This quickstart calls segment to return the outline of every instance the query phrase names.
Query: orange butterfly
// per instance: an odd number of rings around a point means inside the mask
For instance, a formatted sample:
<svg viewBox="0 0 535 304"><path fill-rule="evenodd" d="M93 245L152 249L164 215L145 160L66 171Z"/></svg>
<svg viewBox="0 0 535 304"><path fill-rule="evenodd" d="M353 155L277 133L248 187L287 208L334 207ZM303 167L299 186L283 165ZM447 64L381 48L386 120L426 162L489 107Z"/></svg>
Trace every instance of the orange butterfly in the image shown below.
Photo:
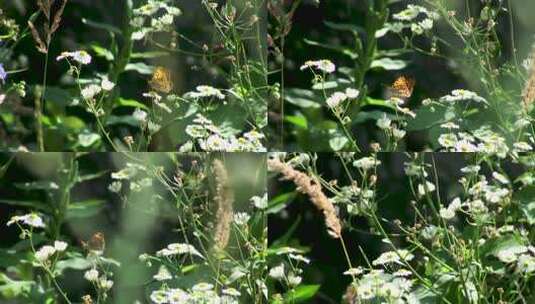
<svg viewBox="0 0 535 304"><path fill-rule="evenodd" d="M105 238L103 233L101 232L97 232L86 242L82 241L82 244L83 248L91 252L94 252L102 254L105 248Z"/></svg>
<svg viewBox="0 0 535 304"><path fill-rule="evenodd" d="M415 79L404 76L399 76L394 82L391 87L391 91L392 97L402 98L409 98L412 96L414 87L415 85Z"/></svg>
<svg viewBox="0 0 535 304"><path fill-rule="evenodd" d="M159 66L155 69L153 73L152 78L149 82L149 84L154 90L165 93L169 93L173 88L173 84L170 70L164 67Z"/></svg>

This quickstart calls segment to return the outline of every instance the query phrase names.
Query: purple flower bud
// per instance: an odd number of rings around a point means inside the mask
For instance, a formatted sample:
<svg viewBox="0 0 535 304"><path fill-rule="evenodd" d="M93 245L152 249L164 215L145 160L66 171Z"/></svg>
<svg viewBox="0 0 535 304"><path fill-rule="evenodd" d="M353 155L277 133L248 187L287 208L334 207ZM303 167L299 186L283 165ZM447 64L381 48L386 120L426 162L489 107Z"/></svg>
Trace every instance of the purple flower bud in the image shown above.
<svg viewBox="0 0 535 304"><path fill-rule="evenodd" d="M7 78L7 74L3 66L4 65L0 63L0 80L1 80L3 84Z"/></svg>

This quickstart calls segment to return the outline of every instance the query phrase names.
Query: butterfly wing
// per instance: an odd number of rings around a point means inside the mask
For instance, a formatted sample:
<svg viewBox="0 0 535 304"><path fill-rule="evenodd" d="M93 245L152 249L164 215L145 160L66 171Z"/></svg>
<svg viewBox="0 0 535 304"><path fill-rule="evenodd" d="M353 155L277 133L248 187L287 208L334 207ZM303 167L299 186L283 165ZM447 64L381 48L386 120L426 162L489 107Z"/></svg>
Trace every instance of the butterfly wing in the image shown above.
<svg viewBox="0 0 535 304"><path fill-rule="evenodd" d="M171 72L167 69L163 67L157 67L154 72L152 76L152 78L149 82L149 85L155 90L160 91L158 92L169 93L173 88L173 84L171 78Z"/></svg>
<svg viewBox="0 0 535 304"><path fill-rule="evenodd" d="M392 86L392 93L393 97L404 98L408 98L412 96L413 91L415 83L415 79L404 76L399 76L395 81Z"/></svg>

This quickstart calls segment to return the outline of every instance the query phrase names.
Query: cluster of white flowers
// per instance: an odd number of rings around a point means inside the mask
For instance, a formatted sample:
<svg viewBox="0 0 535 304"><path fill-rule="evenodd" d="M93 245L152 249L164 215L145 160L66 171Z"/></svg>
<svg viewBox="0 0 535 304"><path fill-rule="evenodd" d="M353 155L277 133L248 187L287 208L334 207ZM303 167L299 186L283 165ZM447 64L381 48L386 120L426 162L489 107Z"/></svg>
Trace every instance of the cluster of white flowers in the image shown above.
<svg viewBox="0 0 535 304"><path fill-rule="evenodd" d="M47 262L54 254L59 253L65 251L68 245L65 242L61 241L55 241L53 246L49 245L42 246L40 249L35 252L35 256L36 260L43 264Z"/></svg>
<svg viewBox="0 0 535 304"><path fill-rule="evenodd" d="M403 277L411 272L401 271L399 273L393 274L386 273L382 270L378 270L374 269L365 274L356 282L352 286L356 292L354 293L355 299L350 299L351 301L366 302L371 300L375 300L379 303L386 301L389 303L420 303L412 290L413 285L413 281L404 277Z"/></svg>
<svg viewBox="0 0 535 304"><path fill-rule="evenodd" d="M453 152L481 152L490 155L496 155L504 159L509 151L509 149L504 138L497 133L491 130L488 127L484 126L472 132L474 134L469 134L465 132L453 133L445 133L440 135L438 139L439 144L448 151ZM530 145L526 143L525 149L530 149Z"/></svg>
<svg viewBox="0 0 535 304"><path fill-rule="evenodd" d="M180 9L168 4L169 1L153 0L148 0L146 4L133 10L134 16L130 23L135 28L135 32L132 35L132 39L136 40L140 40L146 37L149 33L167 31L172 31L175 17L180 16L182 13ZM163 11L163 15L159 13Z"/></svg>
<svg viewBox="0 0 535 304"><path fill-rule="evenodd" d="M188 290L184 290L179 288L166 288L153 291L150 296L151 303L162 304L194 304L199 303L222 304L239 304L238 298L241 294L239 291L233 288L224 288L219 295L214 289L214 285L213 284L201 282L195 285Z"/></svg>
<svg viewBox="0 0 535 304"><path fill-rule="evenodd" d="M36 228L44 228L45 226L44 222L38 214L32 213L24 215L20 216L14 216L7 222L7 226L9 226L13 224L14 223L18 223L30 226Z"/></svg>
<svg viewBox="0 0 535 304"><path fill-rule="evenodd" d="M442 218L446 220L449 220L455 217L456 213L461 207L461 202L460 198L457 197L449 204L447 208L443 208L443 206L440 210L439 213Z"/></svg>
<svg viewBox="0 0 535 304"><path fill-rule="evenodd" d="M65 59L71 59L83 65L87 65L91 63L92 59L91 55L85 51L83 50L79 50L81 51L69 52L63 52L55 59L58 61Z"/></svg>
<svg viewBox="0 0 535 304"><path fill-rule="evenodd" d="M105 291L110 290L113 286L114 282L106 277L105 273L101 276L97 269L93 268L84 273L84 278L88 281L93 283L96 284L97 288L98 288Z"/></svg>
<svg viewBox="0 0 535 304"><path fill-rule="evenodd" d="M353 162L353 166L354 166L365 171L369 170L378 166L381 164L381 161L374 157L363 157Z"/></svg>
<svg viewBox="0 0 535 304"><path fill-rule="evenodd" d="M196 99L214 97L221 100L225 99L225 95L218 89L211 86L205 85L201 85L196 87L196 91L189 92L184 95L185 98L191 98Z"/></svg>
<svg viewBox="0 0 535 304"><path fill-rule="evenodd" d="M189 244L181 243L171 243L173 244L169 244L165 249L159 250L156 254L157 256L164 257L187 254L197 256L203 258L204 258L202 254L193 246Z"/></svg>
<svg viewBox="0 0 535 304"><path fill-rule="evenodd" d="M478 103L482 103L486 104L488 103L485 98L484 98L480 96L476 93L468 90L461 89L457 89L452 91L449 95L444 96L439 99L440 102L450 103L454 103L462 101L474 101Z"/></svg>
<svg viewBox="0 0 535 304"><path fill-rule="evenodd" d="M373 266L384 265L394 263L402 265L409 261L411 261L414 257L415 256L408 251L404 249L400 249L395 251L390 251L382 253L379 257L372 262Z"/></svg>
<svg viewBox="0 0 535 304"><path fill-rule="evenodd" d="M198 113L192 124L189 124L186 128L185 132L198 143L201 149L205 151L224 151L228 152L249 151L261 152L266 151L266 149L261 142L265 135L254 130L244 133L241 137L237 137L229 132L225 132L218 127L210 120ZM181 146L181 151L192 150L191 143Z"/></svg>
<svg viewBox="0 0 535 304"><path fill-rule="evenodd" d="M337 92L333 93L330 97L327 98L326 103L330 108L336 108L344 101L348 99L354 99L358 97L360 93L358 90L352 88L348 88L343 92Z"/></svg>
<svg viewBox="0 0 535 304"><path fill-rule="evenodd" d="M387 32L400 33L406 28L410 29L413 34L417 35L421 35L433 29L436 20L440 19L440 15L435 12L431 12L423 6L409 4L407 8L393 15L394 21L385 24L384 28L380 30L376 33L376 37L381 37L387 33Z"/></svg>
<svg viewBox="0 0 535 304"><path fill-rule="evenodd" d="M313 68L329 74L334 72L336 69L336 65L329 60L325 59L322 60L310 61L306 61L300 68L300 70L304 70L308 68Z"/></svg>

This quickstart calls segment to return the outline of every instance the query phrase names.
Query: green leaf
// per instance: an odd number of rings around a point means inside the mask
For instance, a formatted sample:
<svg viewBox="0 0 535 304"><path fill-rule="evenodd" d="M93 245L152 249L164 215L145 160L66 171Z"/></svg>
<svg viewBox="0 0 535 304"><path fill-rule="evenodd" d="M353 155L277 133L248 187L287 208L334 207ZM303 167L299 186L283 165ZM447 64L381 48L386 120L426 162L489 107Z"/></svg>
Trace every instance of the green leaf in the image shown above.
<svg viewBox="0 0 535 304"><path fill-rule="evenodd" d="M296 192L290 192L282 194L281 194L275 197L269 201L266 211L267 214L275 214L277 213L286 207L286 205L296 197Z"/></svg>
<svg viewBox="0 0 535 304"><path fill-rule="evenodd" d="M99 212L103 208L106 201L97 199L91 199L86 201L76 202L70 203L67 210L67 219L85 218L88 217L93 216Z"/></svg>
<svg viewBox="0 0 535 304"><path fill-rule="evenodd" d="M416 110L416 118L408 120L407 131L414 131L425 130L437 125L441 124L447 121L446 117L455 109L440 105L433 105L429 106L424 106Z"/></svg>
<svg viewBox="0 0 535 304"><path fill-rule="evenodd" d="M0 293L3 297L8 299L13 298L19 297L30 293L31 289L35 282L31 281L19 281L13 280L3 273L0 273Z"/></svg>
<svg viewBox="0 0 535 304"><path fill-rule="evenodd" d="M362 102L361 105L362 107L367 106L384 107L392 110L396 110L396 107L390 103L385 100L379 99L375 99L370 97L366 97Z"/></svg>
<svg viewBox="0 0 535 304"><path fill-rule="evenodd" d="M90 20L86 18L82 18L82 23L83 23L91 27L98 29L106 30L107 31L115 34L122 35L122 33L120 29L112 25L94 21Z"/></svg>
<svg viewBox="0 0 535 304"><path fill-rule="evenodd" d="M66 128L72 131L76 132L81 130L85 128L85 122L81 119L75 116L67 116L62 118L61 119L62 125Z"/></svg>
<svg viewBox="0 0 535 304"><path fill-rule="evenodd" d="M44 211L48 211L50 209L43 202L39 201L20 200L0 199L0 203L14 206L27 207L34 208L38 210Z"/></svg>
<svg viewBox="0 0 535 304"><path fill-rule="evenodd" d="M371 68L374 69L381 68L379 69L390 70L399 70L404 69L407 65L406 61L400 60L394 60L386 57L384 58L374 60L371 64Z"/></svg>
<svg viewBox="0 0 535 304"><path fill-rule="evenodd" d="M63 273L64 270L69 269L80 270L84 270L92 267L92 266L91 262L77 254L73 254L73 256L66 259L61 260L56 263L55 271L59 274Z"/></svg>
<svg viewBox="0 0 535 304"><path fill-rule="evenodd" d="M365 29L363 27L355 25L356 24L338 23L328 21L324 21L324 24L329 28L334 30L351 32L355 34L361 33L365 33Z"/></svg>
<svg viewBox="0 0 535 304"><path fill-rule="evenodd" d="M311 40L305 39L304 38L304 42L309 45L323 48L335 51L347 56L354 60L358 58L358 54L349 48L345 47L337 46L329 44L326 44Z"/></svg>
<svg viewBox="0 0 535 304"><path fill-rule="evenodd" d="M318 98L313 91L300 89L289 89L285 95L285 100L290 103L294 105L298 106L302 108L320 108L321 106L319 102Z"/></svg>
<svg viewBox="0 0 535 304"><path fill-rule="evenodd" d="M91 47L95 53L97 57L103 57L107 60L109 61L113 61L114 60L114 56L112 52L107 49L100 46L96 44L92 44Z"/></svg>
<svg viewBox="0 0 535 304"><path fill-rule="evenodd" d="M287 303L301 303L310 299L313 298L318 291L321 285L301 285L296 288L288 292L284 295L284 302Z"/></svg>
<svg viewBox="0 0 535 304"><path fill-rule="evenodd" d="M136 100L130 99L118 98L114 103L114 108L121 107L131 107L143 109L149 111L149 108L144 104Z"/></svg>
<svg viewBox="0 0 535 304"><path fill-rule="evenodd" d="M338 151L342 150L349 141L341 132L337 132L333 134L332 135L329 139L329 145L333 151Z"/></svg>
<svg viewBox="0 0 535 304"><path fill-rule="evenodd" d="M20 189L27 190L47 190L54 191L59 189L59 187L55 182L45 181L34 181L36 182L16 183L15 182L14 186Z"/></svg>
<svg viewBox="0 0 535 304"><path fill-rule="evenodd" d="M105 170L97 173L84 175L81 175L77 177L76 182L79 183L94 179L99 178L105 175L109 172L109 170Z"/></svg>
<svg viewBox="0 0 535 304"><path fill-rule="evenodd" d="M333 89L338 87L338 83L335 81L325 81L327 82L323 82L315 83L312 87L312 89L317 90L326 90Z"/></svg>
<svg viewBox="0 0 535 304"><path fill-rule="evenodd" d="M120 116L110 115L106 121L106 125L110 125L123 124L129 125L133 127L140 127L140 122L130 115Z"/></svg>
<svg viewBox="0 0 535 304"><path fill-rule="evenodd" d="M67 91L63 89L56 87L47 87L46 89L45 96L45 100L52 102L63 107L71 105L73 99L70 93Z"/></svg>
<svg viewBox="0 0 535 304"><path fill-rule="evenodd" d="M82 133L78 135L78 143L83 147L89 147L101 139L100 135L96 133Z"/></svg>
<svg viewBox="0 0 535 304"><path fill-rule="evenodd" d="M133 59L141 59L158 58L166 56L170 55L169 54L168 52L157 51L153 51L151 52L133 53L132 53L130 57Z"/></svg>
<svg viewBox="0 0 535 304"><path fill-rule="evenodd" d="M305 116L296 116L286 115L284 118L284 120L290 123L291 123L299 128L306 130L308 128L308 124L307 119Z"/></svg>
<svg viewBox="0 0 535 304"><path fill-rule="evenodd" d="M140 73L138 74L147 75L151 75L153 72L153 67L150 66L142 62L139 62L135 63L130 63L126 65L125 70L128 71L134 71Z"/></svg>

